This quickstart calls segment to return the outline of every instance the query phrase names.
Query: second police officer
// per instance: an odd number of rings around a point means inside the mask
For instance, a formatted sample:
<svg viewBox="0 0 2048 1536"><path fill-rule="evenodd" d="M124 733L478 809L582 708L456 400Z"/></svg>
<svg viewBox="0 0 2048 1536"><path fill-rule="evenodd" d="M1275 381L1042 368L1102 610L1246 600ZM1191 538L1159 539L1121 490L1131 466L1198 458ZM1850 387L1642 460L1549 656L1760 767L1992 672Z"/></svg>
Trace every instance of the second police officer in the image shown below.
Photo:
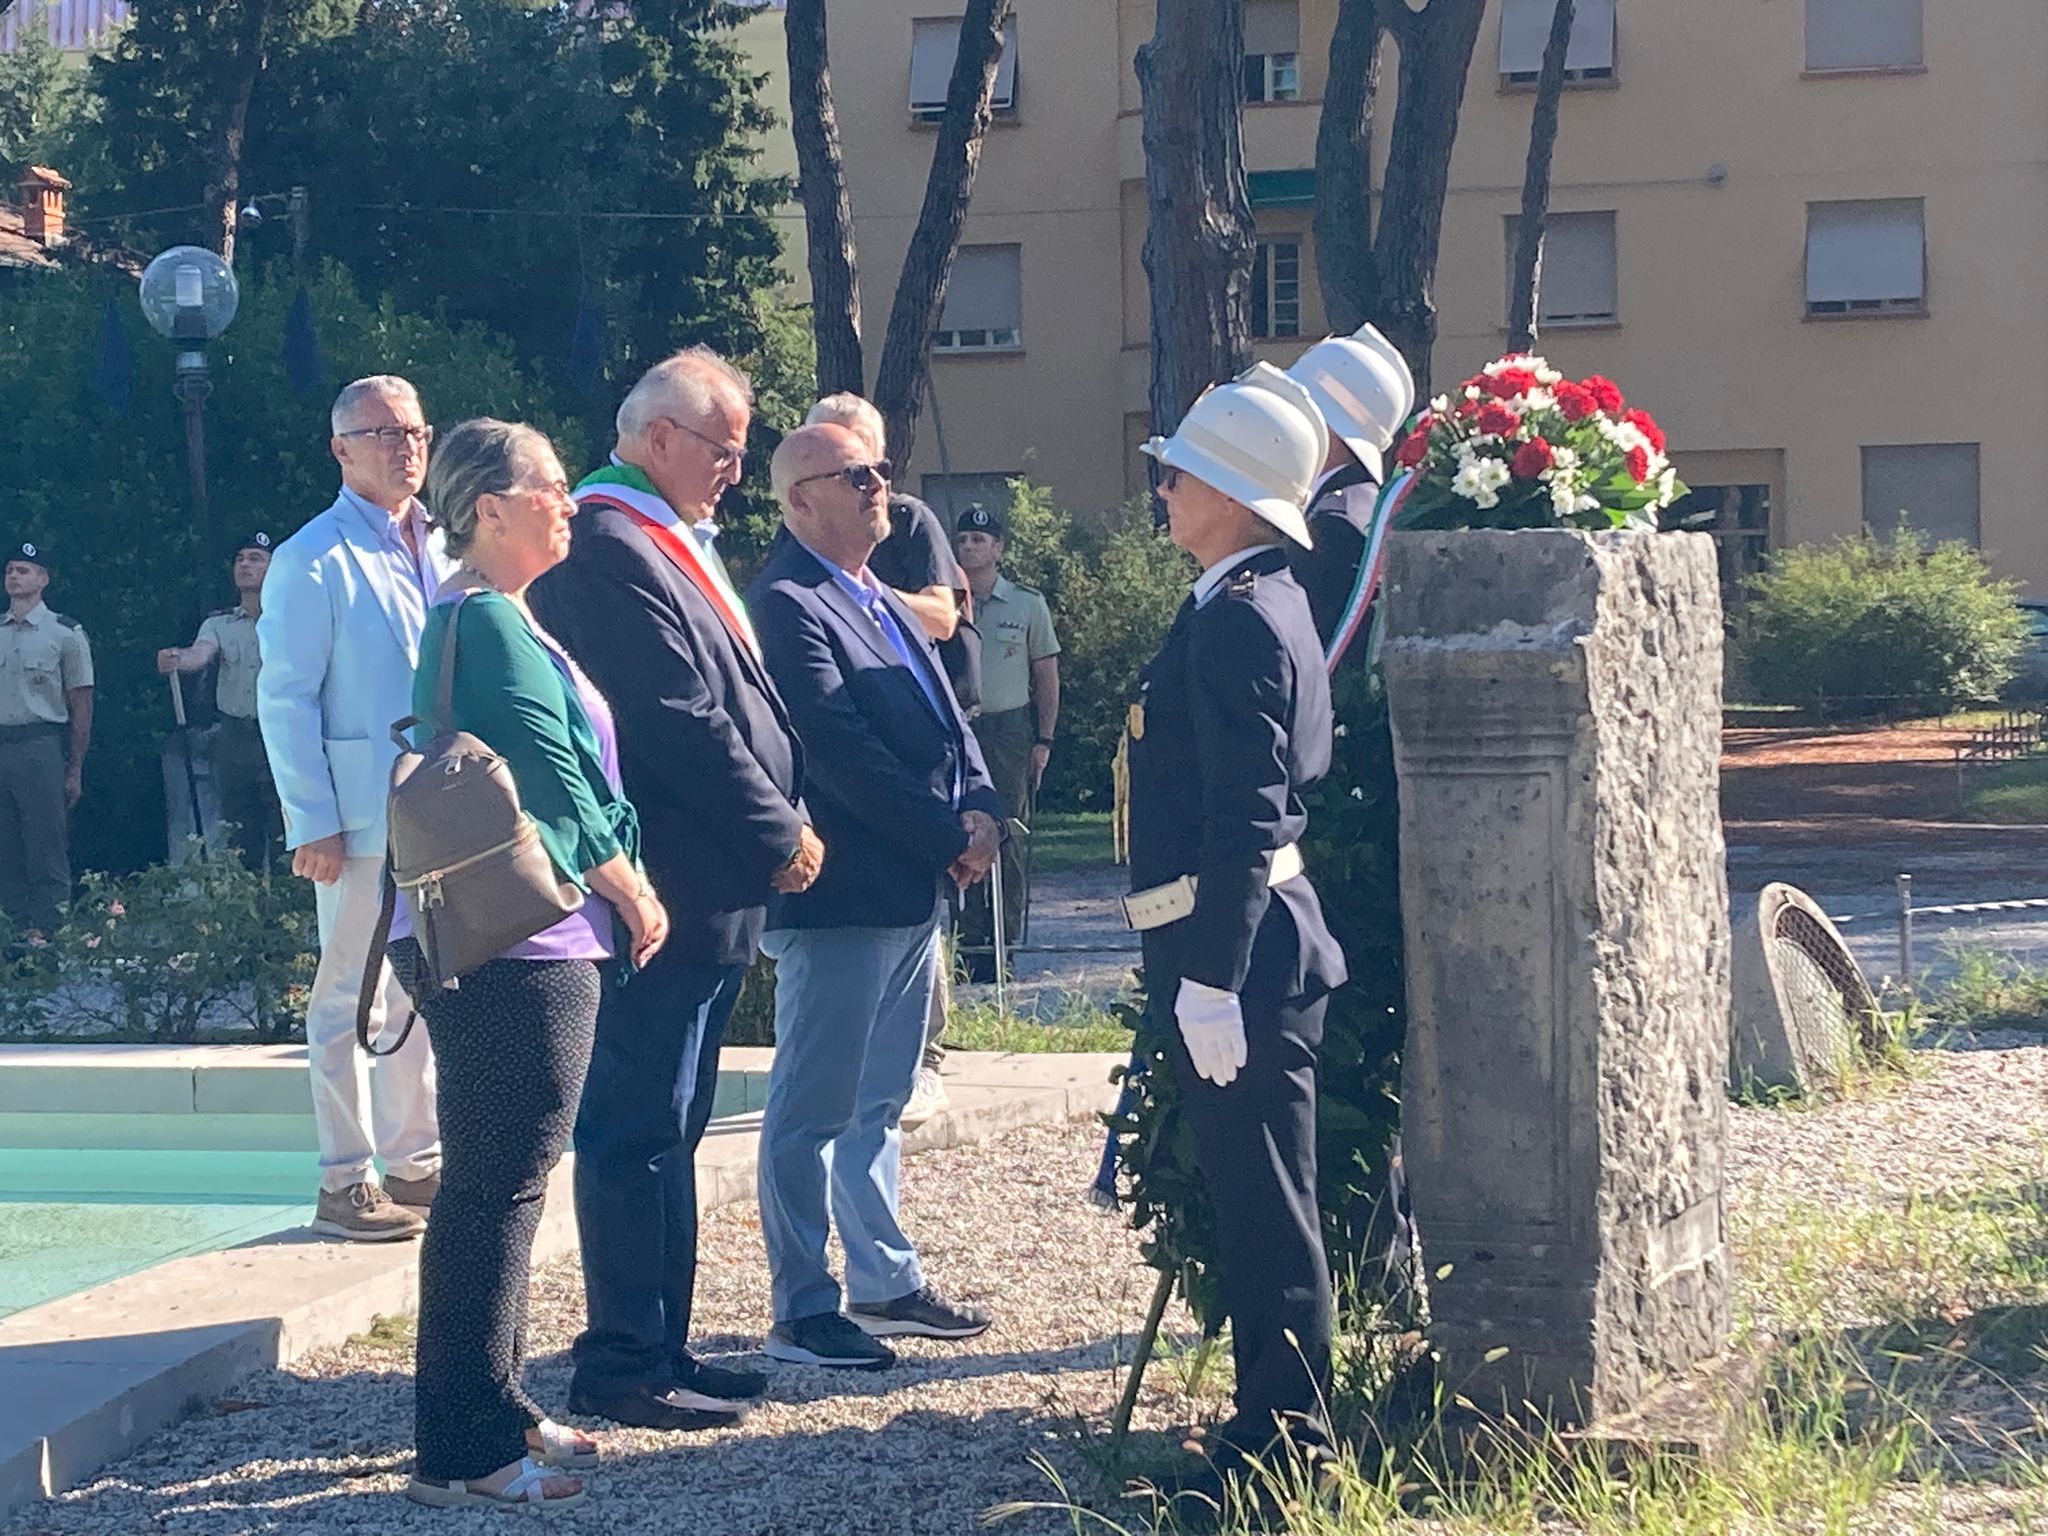
<svg viewBox="0 0 2048 1536"><path fill-rule="evenodd" d="M1236 1412L1219 1430L1209 1465L1190 1477L1198 1486L1237 1470L1281 1439L1312 1455L1325 1446L1333 1299L1316 1195L1316 1062L1328 994L1346 979L1345 962L1302 865L1303 792L1328 771L1333 743L1328 674L1307 599L1289 569L1289 548L1311 543L1303 509L1325 454L1325 425L1306 389L1263 362L1200 397L1171 438L1149 440L1174 542L1195 557L1203 572L1141 678L1129 715L1131 926L1142 931L1145 973L1155 1019L1171 1024L1178 1081L1216 1220L1222 1298L1233 1329Z"/></svg>
<svg viewBox="0 0 2048 1536"><path fill-rule="evenodd" d="M72 894L68 838L69 814L82 794L82 766L90 740L94 677L89 642L77 621L52 610L42 601L51 578L48 552L36 543L22 543L7 549L3 576L8 607L0 617L0 906L19 938L54 933Z"/></svg>

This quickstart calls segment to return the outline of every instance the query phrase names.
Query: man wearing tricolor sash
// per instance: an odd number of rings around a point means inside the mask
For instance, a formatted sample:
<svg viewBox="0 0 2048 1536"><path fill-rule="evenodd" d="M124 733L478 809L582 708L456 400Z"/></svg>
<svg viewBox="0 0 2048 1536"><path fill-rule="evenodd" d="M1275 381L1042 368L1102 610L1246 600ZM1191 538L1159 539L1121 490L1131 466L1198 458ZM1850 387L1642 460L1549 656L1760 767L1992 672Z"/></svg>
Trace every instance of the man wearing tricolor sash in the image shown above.
<svg viewBox="0 0 2048 1536"><path fill-rule="evenodd" d="M696 1265L695 1150L710 1117L723 1031L758 944L770 891L801 891L817 876L825 853L802 803L803 753L762 657L746 608L715 551L695 530L741 475L753 395L745 375L705 348L691 348L650 369L620 406L612 461L582 481L570 557L531 588L533 611L607 698L616 714L624 786L640 814L646 871L672 915L670 942L643 972L608 985L575 1132L577 1208L589 1319L575 1346L571 1410L641 1427L684 1430L730 1425L764 1385L761 1375L696 1359L687 1347Z"/></svg>

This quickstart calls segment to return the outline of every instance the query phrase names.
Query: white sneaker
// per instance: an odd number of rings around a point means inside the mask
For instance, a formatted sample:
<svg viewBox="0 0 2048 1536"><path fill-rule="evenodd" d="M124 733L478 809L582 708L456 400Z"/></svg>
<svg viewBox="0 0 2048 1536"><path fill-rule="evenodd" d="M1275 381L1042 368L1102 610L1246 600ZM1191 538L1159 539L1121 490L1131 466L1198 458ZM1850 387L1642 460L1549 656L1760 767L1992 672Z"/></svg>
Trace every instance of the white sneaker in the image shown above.
<svg viewBox="0 0 2048 1536"><path fill-rule="evenodd" d="M939 1072L934 1068L920 1067L916 1074L912 1093L900 1117L902 1129L915 1129L946 1108L948 1104L948 1095Z"/></svg>

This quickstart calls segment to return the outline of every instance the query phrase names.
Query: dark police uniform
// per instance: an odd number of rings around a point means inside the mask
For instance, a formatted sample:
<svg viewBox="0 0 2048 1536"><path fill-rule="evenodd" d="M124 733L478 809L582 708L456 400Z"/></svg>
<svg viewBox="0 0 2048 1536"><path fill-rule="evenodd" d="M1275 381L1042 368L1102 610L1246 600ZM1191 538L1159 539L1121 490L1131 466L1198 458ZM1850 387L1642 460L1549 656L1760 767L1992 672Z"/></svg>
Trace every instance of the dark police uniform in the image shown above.
<svg viewBox="0 0 2048 1536"><path fill-rule="evenodd" d="M1306 594L1319 640L1327 658L1354 591L1368 549L1373 508L1380 486L1367 468L1353 462L1335 471L1316 488L1308 516L1313 548L1291 547L1288 554L1292 575ZM1353 645L1346 654L1355 660L1363 660L1364 647Z"/></svg>
<svg viewBox="0 0 2048 1536"><path fill-rule="evenodd" d="M1301 793L1328 772L1333 747L1329 681L1309 606L1281 548L1248 553L1199 603L1191 596L1143 673L1129 719L1130 855L1134 894L1192 875L1198 879L1191 915L1143 932L1145 974L1154 1020L1172 1044L1182 1096L1216 1219L1222 1292L1234 1335L1237 1413L1223 1437L1243 1450L1261 1450L1281 1416L1299 1444L1324 1440L1332 1313L1330 1274L1321 1236L1316 1167L1316 1072L1327 994L1346 979L1345 961L1305 874L1268 884L1276 853L1291 849L1307 825ZM1221 1088L1197 1075L1182 1045L1173 1007L1182 977L1238 994L1246 1031L1247 1063L1230 1085Z"/></svg>
<svg viewBox="0 0 2048 1536"><path fill-rule="evenodd" d="M71 893L65 782L71 735L69 694L94 683L89 642L79 622L39 603L20 619L0 606L0 908L19 928L54 932ZM48 566L45 553L35 544L8 547L3 558Z"/></svg>

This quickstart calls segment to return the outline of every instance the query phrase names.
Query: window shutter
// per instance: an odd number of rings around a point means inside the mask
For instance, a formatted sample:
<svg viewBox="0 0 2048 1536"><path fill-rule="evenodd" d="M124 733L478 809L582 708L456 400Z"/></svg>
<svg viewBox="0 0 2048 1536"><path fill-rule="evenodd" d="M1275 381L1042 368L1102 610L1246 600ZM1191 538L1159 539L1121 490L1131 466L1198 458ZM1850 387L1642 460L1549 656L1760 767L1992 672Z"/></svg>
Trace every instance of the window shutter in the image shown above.
<svg viewBox="0 0 2048 1536"><path fill-rule="evenodd" d="M1862 450L1864 519L1867 527L1880 537L1890 537L1903 511L1910 527L1931 543L1958 539L1977 547L1981 540L1979 444L1869 445Z"/></svg>
<svg viewBox="0 0 2048 1536"><path fill-rule="evenodd" d="M946 103L952 70L959 49L959 18L921 19L914 22L909 105L914 112L942 109Z"/></svg>
<svg viewBox="0 0 2048 1536"><path fill-rule="evenodd" d="M1924 62L1922 0L1805 0L1806 68L1813 71L1916 67Z"/></svg>
<svg viewBox="0 0 2048 1536"><path fill-rule="evenodd" d="M1020 329L1021 299L1020 245L962 246L957 253L947 287L939 329L952 331Z"/></svg>
<svg viewBox="0 0 2048 1536"><path fill-rule="evenodd" d="M1244 11L1243 48L1246 55L1265 55L1297 53L1299 48L1299 14L1297 0L1247 0Z"/></svg>
<svg viewBox="0 0 2048 1536"><path fill-rule="evenodd" d="M1809 304L1879 301L1910 301L1924 298L1924 208L1919 199L1862 202L1832 202L1808 204L1807 299Z"/></svg>
<svg viewBox="0 0 2048 1536"><path fill-rule="evenodd" d="M1004 111L1014 107L1016 94L1017 50L1016 17L1014 13L1006 20L1003 44L998 63L991 101L993 110Z"/></svg>
<svg viewBox="0 0 2048 1536"><path fill-rule="evenodd" d="M1500 72L1505 75L1539 74L1555 8L1555 0L1502 0ZM1614 68L1616 19L1614 0L1577 0L1566 61L1568 71L1609 70Z"/></svg>
<svg viewBox="0 0 2048 1536"><path fill-rule="evenodd" d="M1618 274L1615 215L1612 211L1553 213L1546 217L1540 279L1539 323L1562 323L1611 320L1617 315ZM1514 280L1513 259L1520 217L1511 214L1504 219L1509 283ZM1512 311L1514 294L1508 293L1509 307Z"/></svg>

